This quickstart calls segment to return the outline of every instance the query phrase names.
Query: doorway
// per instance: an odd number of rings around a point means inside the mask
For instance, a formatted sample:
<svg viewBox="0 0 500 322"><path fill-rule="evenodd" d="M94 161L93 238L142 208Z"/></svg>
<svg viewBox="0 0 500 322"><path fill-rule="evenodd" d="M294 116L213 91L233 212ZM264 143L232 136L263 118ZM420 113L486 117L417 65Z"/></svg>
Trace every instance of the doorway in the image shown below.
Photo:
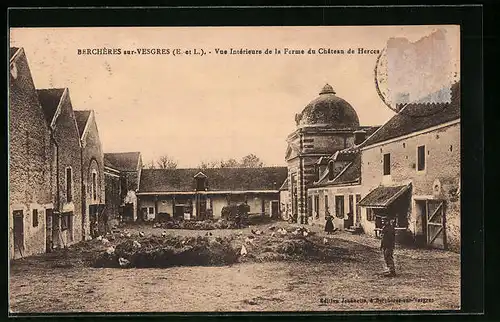
<svg viewBox="0 0 500 322"><path fill-rule="evenodd" d="M14 243L14 258L16 258L18 253L21 257L23 257L24 245L24 228L23 211L21 210L16 210L14 211L13 212L13 221L14 239L13 237Z"/></svg>
<svg viewBox="0 0 500 322"><path fill-rule="evenodd" d="M446 249L445 219L444 202L440 200L427 199L429 200L415 200L416 210L416 219L417 223L416 228L416 240L419 245L425 245L433 248Z"/></svg>
<svg viewBox="0 0 500 322"><path fill-rule="evenodd" d="M271 217L274 218L278 218L279 216L279 202L277 201L271 201Z"/></svg>

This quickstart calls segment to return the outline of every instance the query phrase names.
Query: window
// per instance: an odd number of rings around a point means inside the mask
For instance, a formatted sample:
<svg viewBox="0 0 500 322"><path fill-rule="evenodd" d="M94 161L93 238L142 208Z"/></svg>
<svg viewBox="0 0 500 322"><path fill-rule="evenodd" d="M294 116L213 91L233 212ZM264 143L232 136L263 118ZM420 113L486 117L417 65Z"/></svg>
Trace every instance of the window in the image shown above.
<svg viewBox="0 0 500 322"><path fill-rule="evenodd" d="M328 178L329 180L333 180L334 178L334 166L333 161L330 161L328 165Z"/></svg>
<svg viewBox="0 0 500 322"><path fill-rule="evenodd" d="M325 194L324 199L325 214L329 214L329 200L328 195Z"/></svg>
<svg viewBox="0 0 500 322"><path fill-rule="evenodd" d="M61 230L64 231L68 229L70 224L69 221L70 217L70 213L64 213L62 214L61 215Z"/></svg>
<svg viewBox="0 0 500 322"><path fill-rule="evenodd" d="M319 218L319 195L315 195L314 198L314 203L315 217L318 218Z"/></svg>
<svg viewBox="0 0 500 322"><path fill-rule="evenodd" d="M390 175L390 154L388 153L383 155L383 174L386 175Z"/></svg>
<svg viewBox="0 0 500 322"><path fill-rule="evenodd" d="M98 173L94 172L92 174L92 192L93 200L96 200L97 198L97 174Z"/></svg>
<svg viewBox="0 0 500 322"><path fill-rule="evenodd" d="M70 168L66 168L66 191L67 201L68 203L72 201L72 169Z"/></svg>
<svg viewBox="0 0 500 322"><path fill-rule="evenodd" d="M310 217L313 216L312 205L313 205L312 202L312 196L309 196L307 199L308 202L307 203L308 216Z"/></svg>
<svg viewBox="0 0 500 322"><path fill-rule="evenodd" d="M422 171L425 170L425 146L418 146L417 151L417 169L418 171Z"/></svg>
<svg viewBox="0 0 500 322"><path fill-rule="evenodd" d="M149 207L148 210L149 215L150 214L154 214L154 207Z"/></svg>
<svg viewBox="0 0 500 322"><path fill-rule="evenodd" d="M339 218L344 218L344 196L335 196L336 215Z"/></svg>
<svg viewBox="0 0 500 322"><path fill-rule="evenodd" d="M197 183L197 190L200 191L206 190L205 189L206 184L205 186L206 179L204 178L198 178L196 179Z"/></svg>
<svg viewBox="0 0 500 322"><path fill-rule="evenodd" d="M366 213L367 221L373 222L374 220L375 222L375 216L373 210L371 208L367 208Z"/></svg>
<svg viewBox="0 0 500 322"><path fill-rule="evenodd" d="M32 212L32 223L33 227L37 227L38 225L38 209L33 209Z"/></svg>

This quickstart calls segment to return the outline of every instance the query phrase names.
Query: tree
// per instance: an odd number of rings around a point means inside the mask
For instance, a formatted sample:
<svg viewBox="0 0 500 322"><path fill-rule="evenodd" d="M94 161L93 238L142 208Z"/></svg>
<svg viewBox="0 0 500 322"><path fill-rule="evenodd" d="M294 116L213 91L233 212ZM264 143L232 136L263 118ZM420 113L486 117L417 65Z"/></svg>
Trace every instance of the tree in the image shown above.
<svg viewBox="0 0 500 322"><path fill-rule="evenodd" d="M217 161L202 161L198 167L201 169L216 168L218 168L220 165L221 164Z"/></svg>
<svg viewBox="0 0 500 322"><path fill-rule="evenodd" d="M220 168L232 168L239 167L239 163L233 158L229 158L231 159L225 160L227 161L221 160L220 164Z"/></svg>
<svg viewBox="0 0 500 322"><path fill-rule="evenodd" d="M157 164L158 168L163 169L176 169L177 167L177 161L174 160L167 155L163 155L158 159Z"/></svg>
<svg viewBox="0 0 500 322"><path fill-rule="evenodd" d="M148 169L155 169L156 167L154 159L153 161L152 159L149 163L144 165L143 168Z"/></svg>
<svg viewBox="0 0 500 322"><path fill-rule="evenodd" d="M263 163L257 156L253 154L249 154L249 155L243 157L240 164L241 167L250 168L254 168L263 167Z"/></svg>

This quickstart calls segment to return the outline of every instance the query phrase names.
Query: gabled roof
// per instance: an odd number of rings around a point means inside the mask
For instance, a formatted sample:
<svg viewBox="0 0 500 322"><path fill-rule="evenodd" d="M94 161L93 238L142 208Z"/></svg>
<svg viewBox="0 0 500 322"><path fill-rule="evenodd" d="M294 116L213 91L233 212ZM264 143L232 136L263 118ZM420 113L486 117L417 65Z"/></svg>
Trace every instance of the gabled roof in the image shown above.
<svg viewBox="0 0 500 322"><path fill-rule="evenodd" d="M80 137L81 138L83 137L85 128L86 128L87 123L91 114L91 110L75 110L74 113Z"/></svg>
<svg viewBox="0 0 500 322"><path fill-rule="evenodd" d="M64 88L52 88L50 89L37 89L37 94L45 116L46 120L49 125L53 122L55 116L59 105L65 90Z"/></svg>
<svg viewBox="0 0 500 322"><path fill-rule="evenodd" d="M104 153L105 165L122 171L136 171L138 167L140 156L140 152L123 152L119 153Z"/></svg>
<svg viewBox="0 0 500 322"><path fill-rule="evenodd" d="M278 191L279 187L287 177L289 170L285 167L264 167L260 168L215 168L203 169L203 173L207 176L207 191L261 191L265 190ZM139 187L139 193L150 192L194 192L196 185L196 181L193 177L201 170L196 168L189 168L185 169L142 169Z"/></svg>
<svg viewBox="0 0 500 322"><path fill-rule="evenodd" d="M12 59L17 52L18 52L20 48L16 47L10 47L9 54L10 52L10 58L8 59Z"/></svg>
<svg viewBox="0 0 500 322"><path fill-rule="evenodd" d="M362 143L362 147L366 147L374 144L426 129L435 126L459 119L460 119L460 81L451 86L451 103L414 103L406 105L402 110L371 135L366 141Z"/></svg>

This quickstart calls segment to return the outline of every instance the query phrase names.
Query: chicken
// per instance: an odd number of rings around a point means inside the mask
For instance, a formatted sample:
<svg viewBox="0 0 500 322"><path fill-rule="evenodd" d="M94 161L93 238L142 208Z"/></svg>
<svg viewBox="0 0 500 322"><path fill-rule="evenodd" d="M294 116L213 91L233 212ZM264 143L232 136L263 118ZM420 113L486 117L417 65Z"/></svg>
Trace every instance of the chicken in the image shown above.
<svg viewBox="0 0 500 322"><path fill-rule="evenodd" d="M126 266L130 265L130 261L126 259L120 257L118 261L119 261L120 268L121 267L126 267Z"/></svg>
<svg viewBox="0 0 500 322"><path fill-rule="evenodd" d="M246 256L247 254L247 250L245 246L243 245L240 251L240 255L242 256Z"/></svg>
<svg viewBox="0 0 500 322"><path fill-rule="evenodd" d="M270 236L273 237L275 236L275 232L272 232Z"/></svg>
<svg viewBox="0 0 500 322"><path fill-rule="evenodd" d="M101 240L103 244L108 244L109 242L109 240L105 238L102 238Z"/></svg>
<svg viewBox="0 0 500 322"><path fill-rule="evenodd" d="M139 236L142 237L146 236L145 235L145 233L141 231L140 233L139 231Z"/></svg>
<svg viewBox="0 0 500 322"><path fill-rule="evenodd" d="M256 235L262 235L263 233L263 231L259 230L254 231L252 228L251 232Z"/></svg>
<svg viewBox="0 0 500 322"><path fill-rule="evenodd" d="M122 238L126 236L122 233L121 232L119 236Z"/></svg>
<svg viewBox="0 0 500 322"><path fill-rule="evenodd" d="M271 226L270 228L269 226L269 230L273 231L277 228L275 226Z"/></svg>
<svg viewBox="0 0 500 322"><path fill-rule="evenodd" d="M137 248L140 248L141 246L142 245L138 242L134 240L133 242L133 246Z"/></svg>
<svg viewBox="0 0 500 322"><path fill-rule="evenodd" d="M102 236L98 236L96 239L96 240L100 241L104 238Z"/></svg>
<svg viewBox="0 0 500 322"><path fill-rule="evenodd" d="M161 236L164 237L168 236L167 235L167 232L165 231L163 232L162 232Z"/></svg>
<svg viewBox="0 0 500 322"><path fill-rule="evenodd" d="M328 238L324 237L323 239L323 243L326 244L328 244Z"/></svg>
<svg viewBox="0 0 500 322"><path fill-rule="evenodd" d="M106 253L110 255L114 253L115 252L115 248L112 246L108 248L107 247Z"/></svg>
<svg viewBox="0 0 500 322"><path fill-rule="evenodd" d="M124 235L128 238L132 237L131 236L131 232L130 234L129 232Z"/></svg>
<svg viewBox="0 0 500 322"><path fill-rule="evenodd" d="M213 233L209 232L209 236L212 236L212 234Z"/></svg>
<svg viewBox="0 0 500 322"><path fill-rule="evenodd" d="M304 237L307 237L309 233L307 231L303 231L303 233L302 233Z"/></svg>

